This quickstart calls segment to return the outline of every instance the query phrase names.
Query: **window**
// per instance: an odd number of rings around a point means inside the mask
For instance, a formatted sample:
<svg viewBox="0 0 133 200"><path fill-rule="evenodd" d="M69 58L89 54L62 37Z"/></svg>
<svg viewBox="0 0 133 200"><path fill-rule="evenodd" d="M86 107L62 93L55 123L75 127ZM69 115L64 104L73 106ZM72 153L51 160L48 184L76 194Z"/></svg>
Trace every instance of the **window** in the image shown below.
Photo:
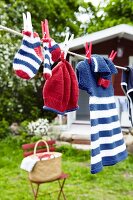
<svg viewBox="0 0 133 200"><path fill-rule="evenodd" d="M133 56L129 56L129 65L133 65Z"/></svg>

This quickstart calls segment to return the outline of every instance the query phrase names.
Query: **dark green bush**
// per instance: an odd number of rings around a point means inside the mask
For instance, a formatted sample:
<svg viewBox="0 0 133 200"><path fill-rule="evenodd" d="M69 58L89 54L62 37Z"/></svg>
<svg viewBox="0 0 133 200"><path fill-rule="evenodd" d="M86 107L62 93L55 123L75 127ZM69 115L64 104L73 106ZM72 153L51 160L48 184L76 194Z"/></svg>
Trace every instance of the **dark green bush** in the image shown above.
<svg viewBox="0 0 133 200"><path fill-rule="evenodd" d="M9 123L4 119L2 119L0 122L0 139L2 139L8 136L9 134L10 136L10 132Z"/></svg>

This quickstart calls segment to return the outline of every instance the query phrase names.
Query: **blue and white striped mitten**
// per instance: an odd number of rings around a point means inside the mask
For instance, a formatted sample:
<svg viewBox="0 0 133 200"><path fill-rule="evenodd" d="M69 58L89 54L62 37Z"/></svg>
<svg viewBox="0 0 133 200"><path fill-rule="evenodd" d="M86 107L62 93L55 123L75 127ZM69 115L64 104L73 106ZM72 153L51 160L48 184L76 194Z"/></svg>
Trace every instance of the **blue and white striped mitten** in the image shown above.
<svg viewBox="0 0 133 200"><path fill-rule="evenodd" d="M41 47L41 42L39 37L37 33L35 33L34 32L33 37L30 32L26 31L27 32L23 32L23 38L21 46L19 50L16 54L14 58L13 64L13 68L15 72L16 75L23 79L27 79L26 80L33 78L37 73L40 66L43 61L43 57Z"/></svg>
<svg viewBox="0 0 133 200"><path fill-rule="evenodd" d="M61 50L58 44L52 39L48 40L50 39L47 40L47 38L45 42L45 40L43 41L44 55L44 61L43 76L46 80L51 77L52 73L52 72L51 68L55 61L56 63L59 59L61 54Z"/></svg>

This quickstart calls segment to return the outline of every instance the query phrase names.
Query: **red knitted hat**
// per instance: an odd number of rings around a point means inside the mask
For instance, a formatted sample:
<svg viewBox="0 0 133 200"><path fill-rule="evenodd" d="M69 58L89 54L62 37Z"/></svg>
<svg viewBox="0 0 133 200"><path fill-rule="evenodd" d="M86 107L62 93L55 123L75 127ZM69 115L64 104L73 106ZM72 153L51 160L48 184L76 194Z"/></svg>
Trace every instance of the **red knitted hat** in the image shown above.
<svg viewBox="0 0 133 200"><path fill-rule="evenodd" d="M52 76L47 80L46 81L44 86L43 91L44 107L42 108L53 111L59 114L64 114L65 111L67 107L70 96L70 88L71 86L70 77L66 67L66 64L62 61L58 63L56 67L53 68L52 72Z"/></svg>
<svg viewBox="0 0 133 200"><path fill-rule="evenodd" d="M78 81L75 73L73 67L68 63L70 62L65 61L66 67L69 73L71 81L70 93L70 97L67 107L66 112L70 112L78 109L79 108L78 104L79 90L78 85Z"/></svg>

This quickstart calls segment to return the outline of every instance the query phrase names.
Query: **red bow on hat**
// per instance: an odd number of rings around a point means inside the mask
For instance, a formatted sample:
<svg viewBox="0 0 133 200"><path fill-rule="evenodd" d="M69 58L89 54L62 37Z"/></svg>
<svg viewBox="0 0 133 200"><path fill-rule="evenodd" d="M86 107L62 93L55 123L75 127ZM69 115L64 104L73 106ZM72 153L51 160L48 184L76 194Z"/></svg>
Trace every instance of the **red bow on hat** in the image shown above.
<svg viewBox="0 0 133 200"><path fill-rule="evenodd" d="M110 80L102 78L99 78L98 83L98 85L104 87L104 88L108 88L110 84Z"/></svg>

